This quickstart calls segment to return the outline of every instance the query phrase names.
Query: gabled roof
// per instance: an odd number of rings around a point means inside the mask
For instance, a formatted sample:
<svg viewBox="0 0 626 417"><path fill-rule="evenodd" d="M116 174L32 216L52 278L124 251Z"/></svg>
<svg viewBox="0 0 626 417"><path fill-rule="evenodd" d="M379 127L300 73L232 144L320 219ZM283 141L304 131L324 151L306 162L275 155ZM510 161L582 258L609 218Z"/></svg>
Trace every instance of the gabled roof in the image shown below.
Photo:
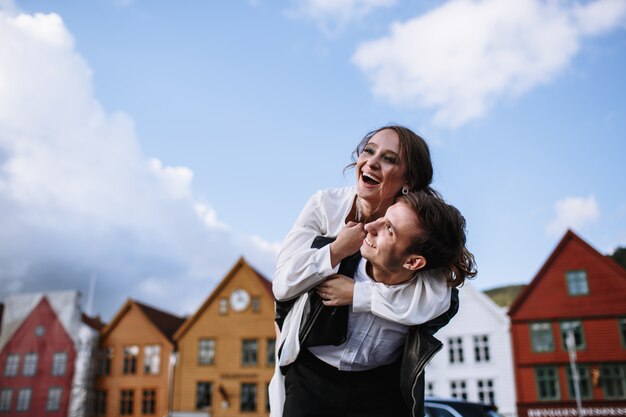
<svg viewBox="0 0 626 417"><path fill-rule="evenodd" d="M580 244L583 248L596 257L598 263L602 263L614 271L618 275L620 275L626 279L626 270L609 257L603 255L586 242L571 230L568 230L541 268L530 283L517 297L509 309L509 316L514 315L521 307L534 290L545 274L559 257L568 243L574 241Z"/></svg>
<svg viewBox="0 0 626 417"><path fill-rule="evenodd" d="M99 315L95 316L90 316L84 313L81 313L81 318L82 322L98 332L103 329L106 325L101 319Z"/></svg>
<svg viewBox="0 0 626 417"><path fill-rule="evenodd" d="M149 322L162 334L171 342L173 343L173 336L176 331L184 322L186 319L147 305L132 299L128 299L122 307L116 314L109 324L104 327L101 332L101 336L105 337L114 329L133 306L137 307L144 315Z"/></svg>
<svg viewBox="0 0 626 417"><path fill-rule="evenodd" d="M273 299L272 284L264 276L255 269L249 265L247 261L242 256L239 259L218 285L215 288L200 307L196 311L192 316L188 318L184 324L178 329L174 335L174 340L179 340L187 331L202 315L211 303L215 300L218 295L241 269L244 268L250 270L270 295Z"/></svg>

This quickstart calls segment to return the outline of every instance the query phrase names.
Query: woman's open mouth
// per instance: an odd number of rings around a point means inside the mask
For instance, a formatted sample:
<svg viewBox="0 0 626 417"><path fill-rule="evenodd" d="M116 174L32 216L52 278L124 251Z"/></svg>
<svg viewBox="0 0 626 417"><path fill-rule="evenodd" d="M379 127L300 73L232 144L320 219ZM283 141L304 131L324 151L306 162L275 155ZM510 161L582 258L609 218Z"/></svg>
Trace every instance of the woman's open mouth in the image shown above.
<svg viewBox="0 0 626 417"><path fill-rule="evenodd" d="M379 179L368 173L362 172L361 175L362 181L369 185L379 185L381 181Z"/></svg>

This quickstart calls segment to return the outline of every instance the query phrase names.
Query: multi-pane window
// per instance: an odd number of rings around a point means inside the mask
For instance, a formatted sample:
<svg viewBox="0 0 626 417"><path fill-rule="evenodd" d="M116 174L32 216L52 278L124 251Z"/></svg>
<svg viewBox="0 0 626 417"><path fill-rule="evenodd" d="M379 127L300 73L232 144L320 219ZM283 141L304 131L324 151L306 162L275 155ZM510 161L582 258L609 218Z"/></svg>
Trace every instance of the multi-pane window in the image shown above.
<svg viewBox="0 0 626 417"><path fill-rule="evenodd" d="M531 339L532 347L533 352L549 352L554 350L554 343L551 323L547 322L536 322L530 324Z"/></svg>
<svg viewBox="0 0 626 417"><path fill-rule="evenodd" d="M589 293L586 271L580 270L578 271L570 271L566 273L566 278L568 291L569 295L575 296L580 295L585 295Z"/></svg>
<svg viewBox="0 0 626 417"><path fill-rule="evenodd" d="M275 351L276 339L274 338L268 338L267 341L266 359L266 363L272 367L275 363L275 357L276 353Z"/></svg>
<svg viewBox="0 0 626 417"><path fill-rule="evenodd" d="M134 345L124 347L123 354L124 354L123 359L123 374L135 374L137 366L137 360L139 352L139 346Z"/></svg>
<svg viewBox="0 0 626 417"><path fill-rule="evenodd" d="M606 365L601 367L601 378L605 399L622 399L626 398L626 365Z"/></svg>
<svg viewBox="0 0 626 417"><path fill-rule="evenodd" d="M106 414L107 394L107 390L97 390L94 392L93 411L93 415L98 417L105 416Z"/></svg>
<svg viewBox="0 0 626 417"><path fill-rule="evenodd" d="M4 371L4 376L10 377L11 376L16 376L18 371L20 358L19 354L9 354L6 359Z"/></svg>
<svg viewBox="0 0 626 417"><path fill-rule="evenodd" d="M448 344L449 360L451 364L458 363L463 363L464 361L463 349L462 338L460 337L448 338Z"/></svg>
<svg viewBox="0 0 626 417"><path fill-rule="evenodd" d="M49 388L47 396L46 405L46 411L57 411L60 409L60 405L62 393L62 388L58 387L52 387L54 388Z"/></svg>
<svg viewBox="0 0 626 417"><path fill-rule="evenodd" d="M252 412L256 411L257 397L257 388L256 384L242 383L241 386L241 393L240 412Z"/></svg>
<svg viewBox="0 0 626 417"><path fill-rule="evenodd" d="M3 388L0 392L0 412L3 412L10 411L13 392L14 391L10 388Z"/></svg>
<svg viewBox="0 0 626 417"><path fill-rule="evenodd" d="M38 353L27 353L24 357L23 372L23 376L34 376L36 372L38 360Z"/></svg>
<svg viewBox="0 0 626 417"><path fill-rule="evenodd" d="M467 400L467 385L465 381L463 380L452 380L454 381L450 381L450 389L451 395L453 398L457 398Z"/></svg>
<svg viewBox="0 0 626 417"><path fill-rule="evenodd" d="M156 389L142 389L142 415L154 415L156 410Z"/></svg>
<svg viewBox="0 0 626 417"><path fill-rule="evenodd" d="M475 361L478 363L490 362L489 338L488 335L482 335L480 336L474 336L474 345Z"/></svg>
<svg viewBox="0 0 626 417"><path fill-rule="evenodd" d="M212 386L210 382L198 382L196 388L196 410L205 410L210 409L212 401Z"/></svg>
<svg viewBox="0 0 626 417"><path fill-rule="evenodd" d="M626 348L626 318L620 318L618 323L619 325L619 329L621 337L622 343L622 347Z"/></svg>
<svg viewBox="0 0 626 417"><path fill-rule="evenodd" d="M228 310L228 299L226 298L221 298L219 301L219 312L222 316L223 315L227 314Z"/></svg>
<svg viewBox="0 0 626 417"><path fill-rule="evenodd" d="M106 376L110 375L111 367L111 360L113 353L113 347L106 347L99 350L98 354L97 371L97 375L102 376Z"/></svg>
<svg viewBox="0 0 626 417"><path fill-rule="evenodd" d="M134 395L134 390L128 389L122 389L120 395L120 415L133 415Z"/></svg>
<svg viewBox="0 0 626 417"><path fill-rule="evenodd" d="M160 345L146 345L144 347L143 366L145 374L153 375L157 375L160 371L161 349Z"/></svg>
<svg viewBox="0 0 626 417"><path fill-rule="evenodd" d="M479 401L484 403L495 404L495 393L494 389L493 380L489 379L478 379L477 382L477 387L478 397Z"/></svg>
<svg viewBox="0 0 626 417"><path fill-rule="evenodd" d="M256 339L244 339L242 342L242 366L252 366L257 365L257 356L258 344Z"/></svg>
<svg viewBox="0 0 626 417"><path fill-rule="evenodd" d="M539 400L556 400L560 399L559 383L557 369L556 367L540 367L535 369L536 384Z"/></svg>
<svg viewBox="0 0 626 417"><path fill-rule="evenodd" d="M28 388L19 389L18 394L17 400L16 411L29 411L32 393L32 389Z"/></svg>
<svg viewBox="0 0 626 417"><path fill-rule="evenodd" d="M256 296L253 296L251 299L252 312L256 313L260 312L260 297Z"/></svg>
<svg viewBox="0 0 626 417"><path fill-rule="evenodd" d="M579 379L578 387L579 387L581 398L586 399L592 398L592 391L590 371L587 366L577 366L577 368ZM568 397L571 399L575 399L575 384L571 366L566 368L567 379L568 389Z"/></svg>
<svg viewBox="0 0 626 417"><path fill-rule="evenodd" d="M61 376L65 374L67 365L67 352L58 352L53 355L52 372L52 376Z"/></svg>
<svg viewBox="0 0 626 417"><path fill-rule="evenodd" d="M211 365L215 363L215 359L216 343L215 339L200 339L198 349L198 363L201 365Z"/></svg>
<svg viewBox="0 0 626 417"><path fill-rule="evenodd" d="M567 341L568 333L572 332L574 339L574 345L577 350L584 349L585 345L584 335L581 321L563 321L560 325L561 330L561 334L563 345L563 349L567 350Z"/></svg>

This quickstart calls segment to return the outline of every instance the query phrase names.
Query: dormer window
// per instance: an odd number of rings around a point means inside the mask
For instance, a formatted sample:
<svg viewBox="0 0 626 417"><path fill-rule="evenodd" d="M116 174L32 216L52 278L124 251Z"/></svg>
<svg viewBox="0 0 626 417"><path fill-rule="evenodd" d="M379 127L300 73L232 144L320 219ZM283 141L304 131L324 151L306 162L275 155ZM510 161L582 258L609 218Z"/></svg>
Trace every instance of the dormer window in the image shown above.
<svg viewBox="0 0 626 417"><path fill-rule="evenodd" d="M574 296L586 295L589 294L589 291L586 271L582 270L575 271L570 271L566 272L566 277L568 292L569 295Z"/></svg>

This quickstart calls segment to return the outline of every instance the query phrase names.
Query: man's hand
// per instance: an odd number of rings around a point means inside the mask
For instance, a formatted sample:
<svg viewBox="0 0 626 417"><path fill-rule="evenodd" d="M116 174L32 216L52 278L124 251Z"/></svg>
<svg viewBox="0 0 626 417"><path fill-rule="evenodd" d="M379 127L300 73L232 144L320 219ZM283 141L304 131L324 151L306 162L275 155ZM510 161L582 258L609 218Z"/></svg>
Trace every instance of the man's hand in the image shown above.
<svg viewBox="0 0 626 417"><path fill-rule="evenodd" d="M324 282L317 286L317 290L323 301L323 304L327 306L336 306L351 305L353 302L354 280L343 275L339 274L335 274L326 279Z"/></svg>
<svg viewBox="0 0 626 417"><path fill-rule="evenodd" d="M357 252L360 248L366 235L363 224L350 221L346 224L337 237L335 241L330 244L331 263L333 268L339 264L343 259Z"/></svg>

